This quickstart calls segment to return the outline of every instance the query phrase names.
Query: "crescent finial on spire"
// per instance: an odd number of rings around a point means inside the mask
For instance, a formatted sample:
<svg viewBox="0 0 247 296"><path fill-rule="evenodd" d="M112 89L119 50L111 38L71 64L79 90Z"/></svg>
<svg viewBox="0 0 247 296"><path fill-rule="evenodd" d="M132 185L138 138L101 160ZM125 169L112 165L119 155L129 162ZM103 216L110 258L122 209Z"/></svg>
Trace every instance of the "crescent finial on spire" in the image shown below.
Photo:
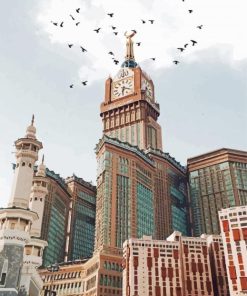
<svg viewBox="0 0 247 296"><path fill-rule="evenodd" d="M133 60L133 61L135 60L134 56L134 52L133 45L132 37L137 33L136 30L132 30L129 32L125 31L124 35L126 38L126 54L125 58L128 62L128 60Z"/></svg>

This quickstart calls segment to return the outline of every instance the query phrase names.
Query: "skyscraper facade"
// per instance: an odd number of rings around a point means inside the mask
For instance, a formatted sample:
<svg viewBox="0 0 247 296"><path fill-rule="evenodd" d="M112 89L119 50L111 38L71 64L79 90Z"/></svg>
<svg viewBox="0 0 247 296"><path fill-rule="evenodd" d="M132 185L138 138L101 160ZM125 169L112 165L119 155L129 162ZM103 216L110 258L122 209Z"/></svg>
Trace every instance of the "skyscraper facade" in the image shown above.
<svg viewBox="0 0 247 296"><path fill-rule="evenodd" d="M69 221L70 203L70 196L65 180L53 171L46 169L46 173L48 184L48 191L47 195L45 199L44 208L44 213L41 233L41 237L48 242L48 245L44 252L43 261L43 266L47 266L52 264L56 262L63 262L68 256L69 237L68 234Z"/></svg>
<svg viewBox="0 0 247 296"><path fill-rule="evenodd" d="M232 207L242 205L247 205L247 152L224 148L188 159L188 166L190 190L191 213L193 229L193 235L198 236L203 233L212 234L219 234L220 230L218 216L218 211L224 208Z"/></svg>
<svg viewBox="0 0 247 296"><path fill-rule="evenodd" d="M154 187L154 193L155 199L154 206L155 228L155 237L158 239L165 239L175 230L179 230L184 235L190 235L191 231L188 202L187 177L186 168L183 166L167 153L160 150L149 148L147 151L148 155L154 160L155 164Z"/></svg>
<svg viewBox="0 0 247 296"><path fill-rule="evenodd" d="M97 182L97 195L95 248L105 245L121 248L124 241L130 237L142 237L142 235L152 235L159 238L165 238L175 230L179 230L186 235L190 232L187 196L186 170L173 158L162 151L162 133L161 128L157 121L160 113L160 109L154 94L154 85L150 77L135 63L132 39L134 33L127 36L126 56L121 68L115 76L106 80L104 101L101 105L101 114L103 125L103 137L97 146L96 151L98 163Z"/></svg>
<svg viewBox="0 0 247 296"><path fill-rule="evenodd" d="M96 187L82 179L74 175L71 177L66 178L66 183L71 196L70 211L70 217L69 238L69 254L68 256L69 260L73 260L91 257L93 254L95 231L96 199Z"/></svg>
<svg viewBox="0 0 247 296"><path fill-rule="evenodd" d="M153 180L154 176L154 162L144 153L139 148L115 139L104 136L98 145L96 150L98 159L97 194L96 229L95 242L95 248L96 250L103 245L120 248L127 237L139 237L146 233L150 235L154 233L154 210L153 212L154 196Z"/></svg>
<svg viewBox="0 0 247 296"><path fill-rule="evenodd" d="M43 259L43 266L46 267L56 262L61 263L65 261L91 257L93 253L95 232L96 197L96 187L82 179L74 175L65 179L53 171L46 168L46 178L48 191L44 200L44 211L41 228L41 236L43 239L48 241L48 247L45 249Z"/></svg>

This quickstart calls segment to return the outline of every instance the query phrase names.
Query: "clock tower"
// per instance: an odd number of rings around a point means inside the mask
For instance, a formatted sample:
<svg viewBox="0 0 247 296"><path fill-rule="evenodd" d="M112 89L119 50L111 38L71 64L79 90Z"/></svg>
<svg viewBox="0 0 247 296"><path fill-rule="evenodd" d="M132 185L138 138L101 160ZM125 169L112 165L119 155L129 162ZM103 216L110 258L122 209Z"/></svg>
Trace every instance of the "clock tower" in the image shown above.
<svg viewBox="0 0 247 296"><path fill-rule="evenodd" d="M111 138L119 139L122 142L126 142L141 149L145 149L150 148L162 150L161 126L156 122L160 114L159 105L155 100L154 85L152 79L141 69L135 61L132 38L133 38L136 32L132 30L131 34L125 33L126 39L126 52L125 61L122 63L121 68L113 78L107 78L105 85L105 97L104 101L101 105L101 115L103 123L103 133Z"/></svg>

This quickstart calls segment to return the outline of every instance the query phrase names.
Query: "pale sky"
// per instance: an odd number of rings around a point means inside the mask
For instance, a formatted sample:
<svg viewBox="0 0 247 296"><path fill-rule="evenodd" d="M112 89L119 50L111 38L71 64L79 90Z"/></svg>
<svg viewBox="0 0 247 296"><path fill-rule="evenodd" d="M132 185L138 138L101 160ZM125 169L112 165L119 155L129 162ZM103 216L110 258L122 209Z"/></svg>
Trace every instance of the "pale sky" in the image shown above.
<svg viewBox="0 0 247 296"><path fill-rule="evenodd" d="M44 149L40 153L40 160L43 152L47 167L65 177L74 173L88 181L95 183L96 173L96 161L94 148L102 134L102 128L99 107L104 98L104 84L109 75L114 76L120 67L113 64L108 52L113 51L120 63L124 60L125 48L124 32L133 29L137 31L134 42L141 42L141 47L135 46L135 57L142 69L150 75L154 82L156 99L160 104L161 114L159 120L163 133L163 148L183 164L190 157L223 147L247 150L247 47L246 34L247 20L246 16L247 6L246 0L155 0L127 0L123 1L105 0L35 0L3 0L1 4L0 17L0 141L0 206L6 206L9 197L13 173L11 163L15 163L13 142L18 138L23 136L34 112L38 139L43 142ZM187 43L190 44L182 54L177 49ZM63 28L54 25L50 22L64 22ZM81 80L88 80L89 84L85 88L81 84ZM113 34L112 25L117 27L118 36ZM198 41L197 46L191 47L191 39ZM102 28L98 35L93 30L98 27ZM171 62L175 59L181 63L176 66ZM81 52L80 45L87 49L86 53ZM108 17L109 12L114 12L113 18ZM154 24L150 24L149 19L155 19ZM198 30L197 25L203 25L202 30ZM74 10L80 6L80 14ZM68 43L74 44L70 50ZM149 59L156 56L155 62ZM73 83L74 89L68 88ZM143 25L141 19L147 21ZM194 10L190 15L189 9ZM73 22L70 14L75 18Z"/></svg>

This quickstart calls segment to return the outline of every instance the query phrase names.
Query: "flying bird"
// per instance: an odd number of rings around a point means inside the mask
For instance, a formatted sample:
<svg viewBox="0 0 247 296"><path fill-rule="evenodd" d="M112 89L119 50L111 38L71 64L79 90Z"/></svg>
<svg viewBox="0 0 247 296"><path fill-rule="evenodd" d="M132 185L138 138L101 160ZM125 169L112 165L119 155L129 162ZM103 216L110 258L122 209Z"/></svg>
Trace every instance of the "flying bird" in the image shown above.
<svg viewBox="0 0 247 296"><path fill-rule="evenodd" d="M116 65L120 62L118 60L114 59L114 62Z"/></svg>
<svg viewBox="0 0 247 296"><path fill-rule="evenodd" d="M82 81L81 83L85 86L86 86L88 81Z"/></svg>
<svg viewBox="0 0 247 296"><path fill-rule="evenodd" d="M186 49L183 48L176 48L182 52Z"/></svg>
<svg viewBox="0 0 247 296"><path fill-rule="evenodd" d="M63 27L64 22L63 21L60 23L60 27Z"/></svg>
<svg viewBox="0 0 247 296"><path fill-rule="evenodd" d="M146 22L145 20L141 20L144 25Z"/></svg>
<svg viewBox="0 0 247 296"><path fill-rule="evenodd" d="M58 26L58 23L56 22L51 21L51 22L54 26Z"/></svg>
<svg viewBox="0 0 247 296"><path fill-rule="evenodd" d="M154 22L154 20L149 20L152 25Z"/></svg>
<svg viewBox="0 0 247 296"><path fill-rule="evenodd" d="M97 33L100 33L98 32L102 29L100 28L96 29L93 30Z"/></svg>
<svg viewBox="0 0 247 296"><path fill-rule="evenodd" d="M107 15L111 17L113 17L114 13L108 13Z"/></svg>
<svg viewBox="0 0 247 296"><path fill-rule="evenodd" d="M80 8L77 8L76 11L78 14L80 12Z"/></svg>
<svg viewBox="0 0 247 296"><path fill-rule="evenodd" d="M119 33L117 32L112 32L116 35Z"/></svg>
<svg viewBox="0 0 247 296"><path fill-rule="evenodd" d="M187 42L184 46L185 49L188 45L188 44Z"/></svg>
<svg viewBox="0 0 247 296"><path fill-rule="evenodd" d="M172 62L176 65L180 62L176 60L175 60Z"/></svg>
<svg viewBox="0 0 247 296"><path fill-rule="evenodd" d="M114 31L116 28L115 26L111 26Z"/></svg>
<svg viewBox="0 0 247 296"><path fill-rule="evenodd" d="M74 85L72 84L68 87L73 88Z"/></svg>
<svg viewBox="0 0 247 296"><path fill-rule="evenodd" d="M200 25L196 27L199 29L202 29L203 25Z"/></svg>
<svg viewBox="0 0 247 296"><path fill-rule="evenodd" d="M194 11L190 9L190 10L187 11L190 13L192 13Z"/></svg>
<svg viewBox="0 0 247 296"><path fill-rule="evenodd" d="M198 41L193 40L189 40L192 42L192 46L193 46L198 43L196 42Z"/></svg>
<svg viewBox="0 0 247 296"><path fill-rule="evenodd" d="M108 54L114 56L114 53L110 51Z"/></svg>
<svg viewBox="0 0 247 296"><path fill-rule="evenodd" d="M136 42L137 46L140 46L141 44L141 42Z"/></svg>
<svg viewBox="0 0 247 296"><path fill-rule="evenodd" d="M75 19L70 13L70 17L73 19L71 20L75 20Z"/></svg>
<svg viewBox="0 0 247 296"><path fill-rule="evenodd" d="M138 32L135 30L131 30L132 32L136 34Z"/></svg>
<svg viewBox="0 0 247 296"><path fill-rule="evenodd" d="M81 23L79 22L77 22L76 25L77 26Z"/></svg>
<svg viewBox="0 0 247 296"><path fill-rule="evenodd" d="M74 44L68 44L68 46L70 49L73 45Z"/></svg>
<svg viewBox="0 0 247 296"><path fill-rule="evenodd" d="M82 51L83 52L87 52L87 50L81 46L80 47Z"/></svg>
<svg viewBox="0 0 247 296"><path fill-rule="evenodd" d="M157 59L155 58L149 58L152 59L154 61Z"/></svg>

